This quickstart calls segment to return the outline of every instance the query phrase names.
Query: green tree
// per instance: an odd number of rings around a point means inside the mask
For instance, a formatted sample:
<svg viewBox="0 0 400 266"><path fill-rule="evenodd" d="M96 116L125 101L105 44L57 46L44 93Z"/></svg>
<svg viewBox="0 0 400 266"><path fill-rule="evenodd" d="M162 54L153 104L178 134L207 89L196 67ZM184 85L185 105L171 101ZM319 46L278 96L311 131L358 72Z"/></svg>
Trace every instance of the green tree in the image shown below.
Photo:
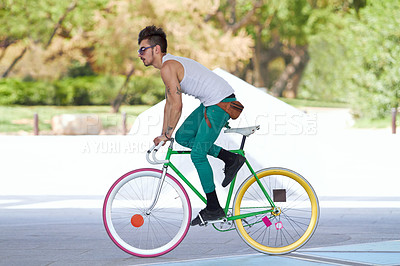
<svg viewBox="0 0 400 266"><path fill-rule="evenodd" d="M0 23L2 26L0 29L1 59L5 57L6 51L11 45L19 47L20 52L16 52L17 55L12 58L10 63L3 75L4 78L9 74L17 63L29 52L40 54L42 57L39 63L36 59L34 64L47 63L57 57L57 53L60 54L60 50L56 47L61 45L59 44L52 47L50 46L57 37L66 41L73 39L82 32L86 32L93 27L93 21L94 11L101 9L107 2L106 0L83 0L70 2L66 1L36 0L38 1L16 0L3 0L0 5ZM43 51L47 50L50 48L49 54L44 54Z"/></svg>
<svg viewBox="0 0 400 266"><path fill-rule="evenodd" d="M391 108L399 106L400 92L399 77L400 63L397 59L400 55L399 43L400 39L400 31L397 26L400 21L400 3L394 0L386 1L370 1L359 8L339 9L319 9L317 13L313 13L314 19L319 20L324 19L326 21L324 28L310 37L310 48L311 60L301 86L300 96L307 98L341 101L351 103L354 115L358 117L380 118L386 116Z"/></svg>
<svg viewBox="0 0 400 266"><path fill-rule="evenodd" d="M312 9L308 2L305 0L292 1L288 0L279 1L275 0L267 1L260 0L256 1L244 0L240 1L232 0L222 1L221 6L214 15L215 21L225 29L237 30L243 27L253 38L255 45L251 60L241 72L238 68L236 74L259 87L267 87L275 96L281 96L284 94L289 97L296 97L299 83L309 59L308 50L309 19Z"/></svg>
<svg viewBox="0 0 400 266"><path fill-rule="evenodd" d="M359 67L359 71L353 74L352 79L354 90L353 108L357 115L374 118L378 118L386 116L392 107L398 107L400 102L400 61L397 59L400 58L400 30L398 26L400 22L400 5L399 1L393 0L388 1L370 2L365 9L360 14L360 20L358 24L352 24L350 28L355 37L355 42L350 51L353 56L358 58L356 62Z"/></svg>

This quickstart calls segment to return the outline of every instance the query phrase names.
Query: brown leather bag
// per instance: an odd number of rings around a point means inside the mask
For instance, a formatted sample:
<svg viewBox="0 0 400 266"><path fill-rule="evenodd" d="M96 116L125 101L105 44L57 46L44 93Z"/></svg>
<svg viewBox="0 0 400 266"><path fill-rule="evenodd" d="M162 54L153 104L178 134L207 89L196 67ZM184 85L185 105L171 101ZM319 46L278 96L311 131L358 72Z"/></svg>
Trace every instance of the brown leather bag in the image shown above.
<svg viewBox="0 0 400 266"><path fill-rule="evenodd" d="M231 102L221 102L217 104L222 109L229 114L230 118L234 119L234 120L238 118L243 110L244 108L244 106L238 101L233 101Z"/></svg>
<svg viewBox="0 0 400 266"><path fill-rule="evenodd" d="M231 102L221 102L217 104L219 107L229 114L230 118L235 119L237 119L240 115L244 107L239 101L233 101ZM208 118L205 109L205 119L207 124L209 128L211 128L211 124Z"/></svg>

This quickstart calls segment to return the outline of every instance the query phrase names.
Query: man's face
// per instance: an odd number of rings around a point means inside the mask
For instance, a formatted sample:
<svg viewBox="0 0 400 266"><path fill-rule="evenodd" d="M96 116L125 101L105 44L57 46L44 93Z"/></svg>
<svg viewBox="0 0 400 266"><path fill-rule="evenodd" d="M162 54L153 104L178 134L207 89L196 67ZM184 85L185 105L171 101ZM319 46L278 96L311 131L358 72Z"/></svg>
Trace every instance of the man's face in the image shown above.
<svg viewBox="0 0 400 266"><path fill-rule="evenodd" d="M143 40L142 40L139 46L139 51L138 55L140 59L141 59L145 66L149 66L153 64L153 57L154 59L153 49L147 39Z"/></svg>

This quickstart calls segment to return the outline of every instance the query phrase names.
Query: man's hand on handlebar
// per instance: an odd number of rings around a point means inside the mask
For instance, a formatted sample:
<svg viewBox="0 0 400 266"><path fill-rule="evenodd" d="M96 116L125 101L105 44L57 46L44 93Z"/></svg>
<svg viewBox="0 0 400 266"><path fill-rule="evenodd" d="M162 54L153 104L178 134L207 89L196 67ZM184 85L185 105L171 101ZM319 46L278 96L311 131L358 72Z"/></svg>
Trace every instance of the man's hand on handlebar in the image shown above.
<svg viewBox="0 0 400 266"><path fill-rule="evenodd" d="M156 147L157 146L158 146L161 141L164 141L164 144L163 145L165 145L165 143L169 140L171 139L167 137L168 136L162 135L157 137L153 140L153 141Z"/></svg>

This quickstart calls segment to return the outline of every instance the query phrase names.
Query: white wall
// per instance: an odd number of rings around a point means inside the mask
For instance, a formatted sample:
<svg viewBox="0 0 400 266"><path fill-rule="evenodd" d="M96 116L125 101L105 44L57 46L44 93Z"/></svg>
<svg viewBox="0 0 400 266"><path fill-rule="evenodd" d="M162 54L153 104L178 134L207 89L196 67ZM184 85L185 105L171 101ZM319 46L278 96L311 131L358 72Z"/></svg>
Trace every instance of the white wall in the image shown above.
<svg viewBox="0 0 400 266"><path fill-rule="evenodd" d="M115 180L129 170L149 166L145 160L145 152L150 145L147 141L141 141L135 136L0 136L0 195L104 195ZM384 131L360 131L343 132L336 134L324 134L309 136L287 136L267 135L268 150L249 149L247 153L268 158L265 167L276 166L288 167L304 175L313 185L319 196L399 196L398 188L400 183L398 147L400 147L400 137ZM216 159L211 159L216 172L221 173L216 176L216 183L222 182L222 164ZM191 175L191 180L199 185L198 177ZM191 165L190 158L185 156L184 163ZM225 191L218 185L218 193ZM247 175L242 169L242 178ZM248 143L252 141L251 136Z"/></svg>

